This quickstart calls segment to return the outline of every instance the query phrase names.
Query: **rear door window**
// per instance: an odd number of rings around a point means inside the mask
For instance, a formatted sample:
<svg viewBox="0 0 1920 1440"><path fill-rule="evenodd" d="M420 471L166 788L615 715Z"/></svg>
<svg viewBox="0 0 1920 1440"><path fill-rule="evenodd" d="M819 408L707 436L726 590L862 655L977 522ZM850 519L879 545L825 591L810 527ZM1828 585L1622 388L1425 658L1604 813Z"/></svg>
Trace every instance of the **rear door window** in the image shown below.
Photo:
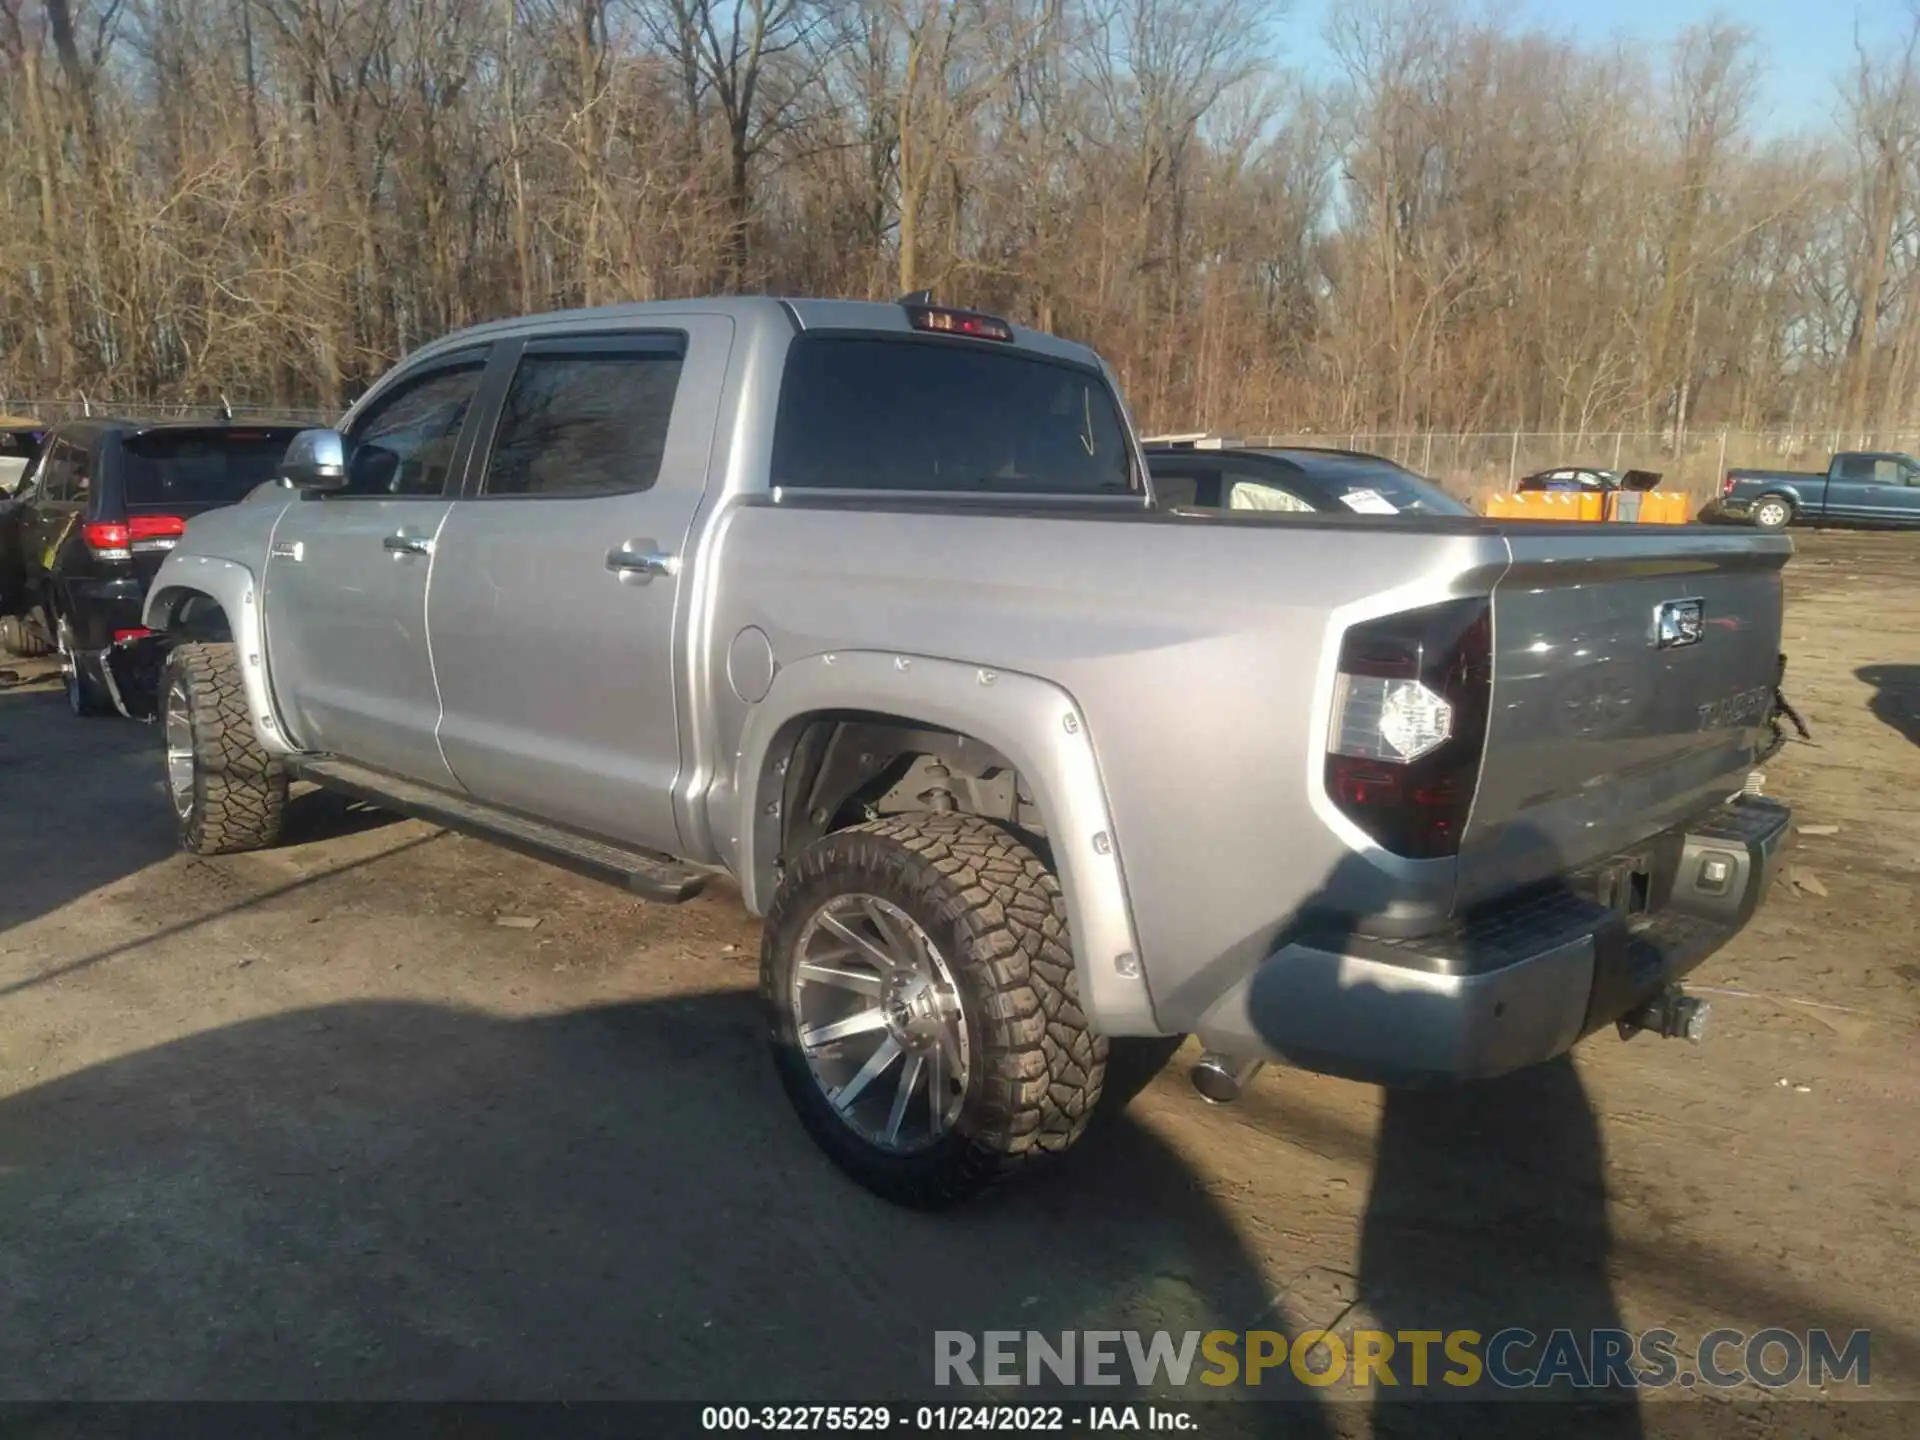
<svg viewBox="0 0 1920 1440"><path fill-rule="evenodd" d="M163 430L130 437L123 443L123 490L128 510L164 509L176 506L214 507L233 504L276 475L294 431L248 431L208 432Z"/></svg>
<svg viewBox="0 0 1920 1440"><path fill-rule="evenodd" d="M520 359L502 407L481 493L490 496L577 496L628 493L651 489L659 476L683 360L684 338L662 336L624 342L564 342L549 352L531 350Z"/></svg>
<svg viewBox="0 0 1920 1440"><path fill-rule="evenodd" d="M775 429L771 477L776 487L904 492L1071 496L1122 496L1142 493L1115 395L1096 370L985 343L812 334L797 337L789 349Z"/></svg>

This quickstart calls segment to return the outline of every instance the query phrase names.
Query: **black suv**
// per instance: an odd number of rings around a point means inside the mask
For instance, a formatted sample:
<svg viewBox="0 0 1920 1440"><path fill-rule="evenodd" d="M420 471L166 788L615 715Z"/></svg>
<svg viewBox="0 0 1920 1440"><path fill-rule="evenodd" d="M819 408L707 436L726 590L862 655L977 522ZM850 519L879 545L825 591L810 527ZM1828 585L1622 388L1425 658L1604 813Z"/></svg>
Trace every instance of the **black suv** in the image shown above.
<svg viewBox="0 0 1920 1440"><path fill-rule="evenodd" d="M14 555L21 580L11 615L0 621L0 643L24 656L59 652L71 706L77 715L132 713L109 655L117 647L142 637L141 614L146 587L194 514L237 502L276 474L297 426L83 419L54 426L5 519L0 551Z"/></svg>

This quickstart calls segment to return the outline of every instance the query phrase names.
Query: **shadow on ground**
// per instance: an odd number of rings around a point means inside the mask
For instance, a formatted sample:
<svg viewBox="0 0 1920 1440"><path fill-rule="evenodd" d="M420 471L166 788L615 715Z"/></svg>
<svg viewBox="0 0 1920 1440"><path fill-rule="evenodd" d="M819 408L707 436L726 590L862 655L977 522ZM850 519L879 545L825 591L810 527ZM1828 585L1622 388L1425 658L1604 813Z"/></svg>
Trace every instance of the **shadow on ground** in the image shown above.
<svg viewBox="0 0 1920 1440"><path fill-rule="evenodd" d="M73 717L61 692L42 683L0 690L0 932L54 911L84 895L178 854L174 822L165 784L164 746L156 726L113 717ZM289 800L283 843L298 846L389 824L395 817L337 796L307 789Z"/></svg>
<svg viewBox="0 0 1920 1440"><path fill-rule="evenodd" d="M204 1033L48 1083L0 1104L9 1245L0 1248L0 1369L14 1398L166 1397L871 1399L929 1395L935 1327L961 1330L1237 1326L1265 1303L1258 1268L1218 1206L1174 1153L1125 1116L1049 1181L939 1218L894 1210L840 1179L801 1136L766 1065L756 1002L728 992L513 1022L433 1006L363 1003L303 1011Z"/></svg>
<svg viewBox="0 0 1920 1440"><path fill-rule="evenodd" d="M1920 665L1880 664L1862 667L1855 672L1857 678L1874 687L1874 694L1869 702L1869 709L1877 718L1916 745L1920 745Z"/></svg>

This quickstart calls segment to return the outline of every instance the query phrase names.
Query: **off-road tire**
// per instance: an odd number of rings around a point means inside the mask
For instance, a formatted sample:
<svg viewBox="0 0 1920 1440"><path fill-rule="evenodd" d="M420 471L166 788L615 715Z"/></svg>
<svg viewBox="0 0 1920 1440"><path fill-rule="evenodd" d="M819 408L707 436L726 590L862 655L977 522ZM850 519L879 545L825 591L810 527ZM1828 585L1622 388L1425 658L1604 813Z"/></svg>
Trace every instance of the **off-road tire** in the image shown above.
<svg viewBox="0 0 1920 1440"><path fill-rule="evenodd" d="M1757 528L1768 531L1776 531L1784 529L1791 525L1794 513L1792 503L1777 496L1763 496L1754 503L1751 512L1754 524ZM1773 522L1763 517L1777 512L1780 518Z"/></svg>
<svg viewBox="0 0 1920 1440"><path fill-rule="evenodd" d="M1080 1008L1064 903L1057 880L1035 851L1016 834L989 820L957 813L889 817L830 834L812 845L788 868L766 918L762 952L762 998L778 1075L805 1128L828 1157L860 1184L889 1201L923 1211L951 1208L1071 1147L1082 1137L1099 1104L1109 1046ZM816 1082L798 1041L798 1023L788 996L803 926L826 901L849 892L876 895L907 911L942 951L958 989L973 1056L965 1099L952 1130L930 1149L902 1156L872 1145L842 1122Z"/></svg>
<svg viewBox="0 0 1920 1440"><path fill-rule="evenodd" d="M28 621L25 616L9 615L0 617L0 647L17 657L30 659L43 658L54 653L54 647Z"/></svg>
<svg viewBox="0 0 1920 1440"><path fill-rule="evenodd" d="M182 848L198 855L238 853L272 847L279 839L289 782L282 764L259 744L249 713L235 647L226 643L187 643L174 646L164 665L160 688L160 715L164 732L177 689L184 700L184 711L191 736L192 770L191 796L184 808L174 804Z"/></svg>

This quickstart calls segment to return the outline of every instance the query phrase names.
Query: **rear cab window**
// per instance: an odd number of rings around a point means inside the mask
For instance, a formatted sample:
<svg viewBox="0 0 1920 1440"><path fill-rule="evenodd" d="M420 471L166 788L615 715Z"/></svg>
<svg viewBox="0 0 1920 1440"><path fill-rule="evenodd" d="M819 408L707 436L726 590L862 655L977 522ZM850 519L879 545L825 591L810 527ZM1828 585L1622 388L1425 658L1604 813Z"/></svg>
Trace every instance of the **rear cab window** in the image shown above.
<svg viewBox="0 0 1920 1440"><path fill-rule="evenodd" d="M1099 370L997 342L825 332L797 335L789 350L775 425L771 477L775 488L961 495L1124 497L1144 494L1116 396Z"/></svg>
<svg viewBox="0 0 1920 1440"><path fill-rule="evenodd" d="M255 488L274 478L296 431L292 429L215 430L158 430L130 436L123 442L122 487L128 510L160 510L180 506L214 507L237 503Z"/></svg>

